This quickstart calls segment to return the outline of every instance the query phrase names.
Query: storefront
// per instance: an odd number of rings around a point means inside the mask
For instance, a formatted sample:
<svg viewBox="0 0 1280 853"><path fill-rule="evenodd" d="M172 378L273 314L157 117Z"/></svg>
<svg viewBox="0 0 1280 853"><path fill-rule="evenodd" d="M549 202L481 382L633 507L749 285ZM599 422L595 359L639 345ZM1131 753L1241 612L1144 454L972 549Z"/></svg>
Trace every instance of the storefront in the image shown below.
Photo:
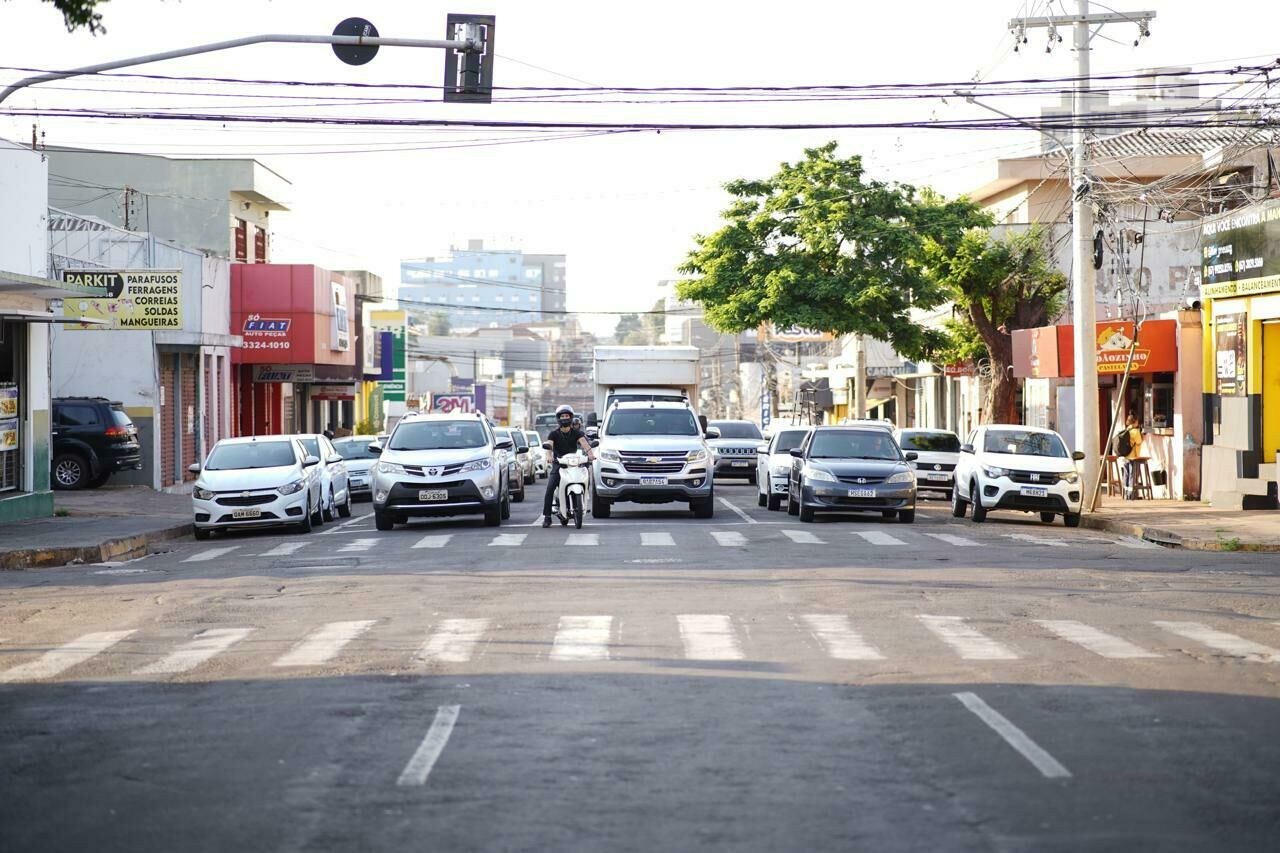
<svg viewBox="0 0 1280 853"><path fill-rule="evenodd" d="M1203 388L1203 413L1207 432L1205 446L1206 494L1215 506L1250 509L1273 509L1277 507L1277 479L1280 466L1280 202L1272 201L1202 221L1201 291L1205 316Z"/></svg>

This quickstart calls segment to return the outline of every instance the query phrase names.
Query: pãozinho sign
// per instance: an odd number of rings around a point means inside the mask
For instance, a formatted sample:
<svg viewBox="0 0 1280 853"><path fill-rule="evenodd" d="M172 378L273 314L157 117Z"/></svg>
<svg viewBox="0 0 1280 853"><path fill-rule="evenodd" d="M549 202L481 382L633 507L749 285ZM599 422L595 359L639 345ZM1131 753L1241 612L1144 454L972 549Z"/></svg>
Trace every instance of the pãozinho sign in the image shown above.
<svg viewBox="0 0 1280 853"><path fill-rule="evenodd" d="M65 298L63 304L64 328L70 330L180 330L182 326L182 270L117 270L83 269L62 271L62 282L78 286L96 295ZM92 323L78 322L84 320L101 321Z"/></svg>

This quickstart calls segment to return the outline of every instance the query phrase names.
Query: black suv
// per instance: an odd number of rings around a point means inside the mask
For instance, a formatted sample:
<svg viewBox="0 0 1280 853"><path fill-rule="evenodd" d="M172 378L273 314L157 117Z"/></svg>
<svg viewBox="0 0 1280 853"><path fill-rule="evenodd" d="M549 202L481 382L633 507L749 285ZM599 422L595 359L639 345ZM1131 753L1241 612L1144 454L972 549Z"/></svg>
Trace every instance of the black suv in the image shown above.
<svg viewBox="0 0 1280 853"><path fill-rule="evenodd" d="M69 490L101 486L115 471L142 468L141 453L137 429L119 402L113 402L103 398L69 397L53 399L53 453L51 477L53 488Z"/></svg>

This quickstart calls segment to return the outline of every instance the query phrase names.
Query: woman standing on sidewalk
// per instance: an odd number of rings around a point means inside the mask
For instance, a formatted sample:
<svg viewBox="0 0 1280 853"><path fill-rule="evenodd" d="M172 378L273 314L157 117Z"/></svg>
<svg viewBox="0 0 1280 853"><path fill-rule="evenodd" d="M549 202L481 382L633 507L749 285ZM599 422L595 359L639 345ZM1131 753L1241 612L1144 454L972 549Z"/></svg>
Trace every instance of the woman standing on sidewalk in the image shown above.
<svg viewBox="0 0 1280 853"><path fill-rule="evenodd" d="M1124 454L1123 475L1125 494L1126 499L1133 499L1133 461L1142 457L1143 434L1136 414L1131 413L1127 416L1125 430L1128 439L1129 451Z"/></svg>

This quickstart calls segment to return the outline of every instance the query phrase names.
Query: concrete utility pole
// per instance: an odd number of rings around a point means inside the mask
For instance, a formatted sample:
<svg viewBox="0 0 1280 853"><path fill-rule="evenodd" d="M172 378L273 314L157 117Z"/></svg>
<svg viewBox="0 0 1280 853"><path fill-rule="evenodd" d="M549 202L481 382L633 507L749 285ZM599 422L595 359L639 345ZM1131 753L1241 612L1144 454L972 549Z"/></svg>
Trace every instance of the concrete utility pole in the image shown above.
<svg viewBox="0 0 1280 853"><path fill-rule="evenodd" d="M1091 27L1115 23L1136 24L1139 29L1139 38L1149 35L1149 23L1157 14L1150 10L1128 13L1089 14L1089 0L1077 0L1077 14L1070 15L1011 19L1009 26L1019 43L1026 43L1025 31L1034 28L1048 28L1050 47L1061 38L1056 34L1059 27L1071 26L1076 57L1076 82L1073 93L1070 184L1073 196L1073 231L1072 292L1074 335L1074 360L1076 403L1074 415L1075 449L1083 451L1082 491L1085 496L1092 495L1100 467L1099 407L1096 350L1096 270L1094 266L1094 215L1090 193L1084 123L1091 110L1089 45L1092 38ZM1083 510L1092 512L1093 506L1087 503Z"/></svg>
<svg viewBox="0 0 1280 853"><path fill-rule="evenodd" d="M865 419L867 415L867 375L865 335L857 334L854 368L854 400L853 417L857 419Z"/></svg>

